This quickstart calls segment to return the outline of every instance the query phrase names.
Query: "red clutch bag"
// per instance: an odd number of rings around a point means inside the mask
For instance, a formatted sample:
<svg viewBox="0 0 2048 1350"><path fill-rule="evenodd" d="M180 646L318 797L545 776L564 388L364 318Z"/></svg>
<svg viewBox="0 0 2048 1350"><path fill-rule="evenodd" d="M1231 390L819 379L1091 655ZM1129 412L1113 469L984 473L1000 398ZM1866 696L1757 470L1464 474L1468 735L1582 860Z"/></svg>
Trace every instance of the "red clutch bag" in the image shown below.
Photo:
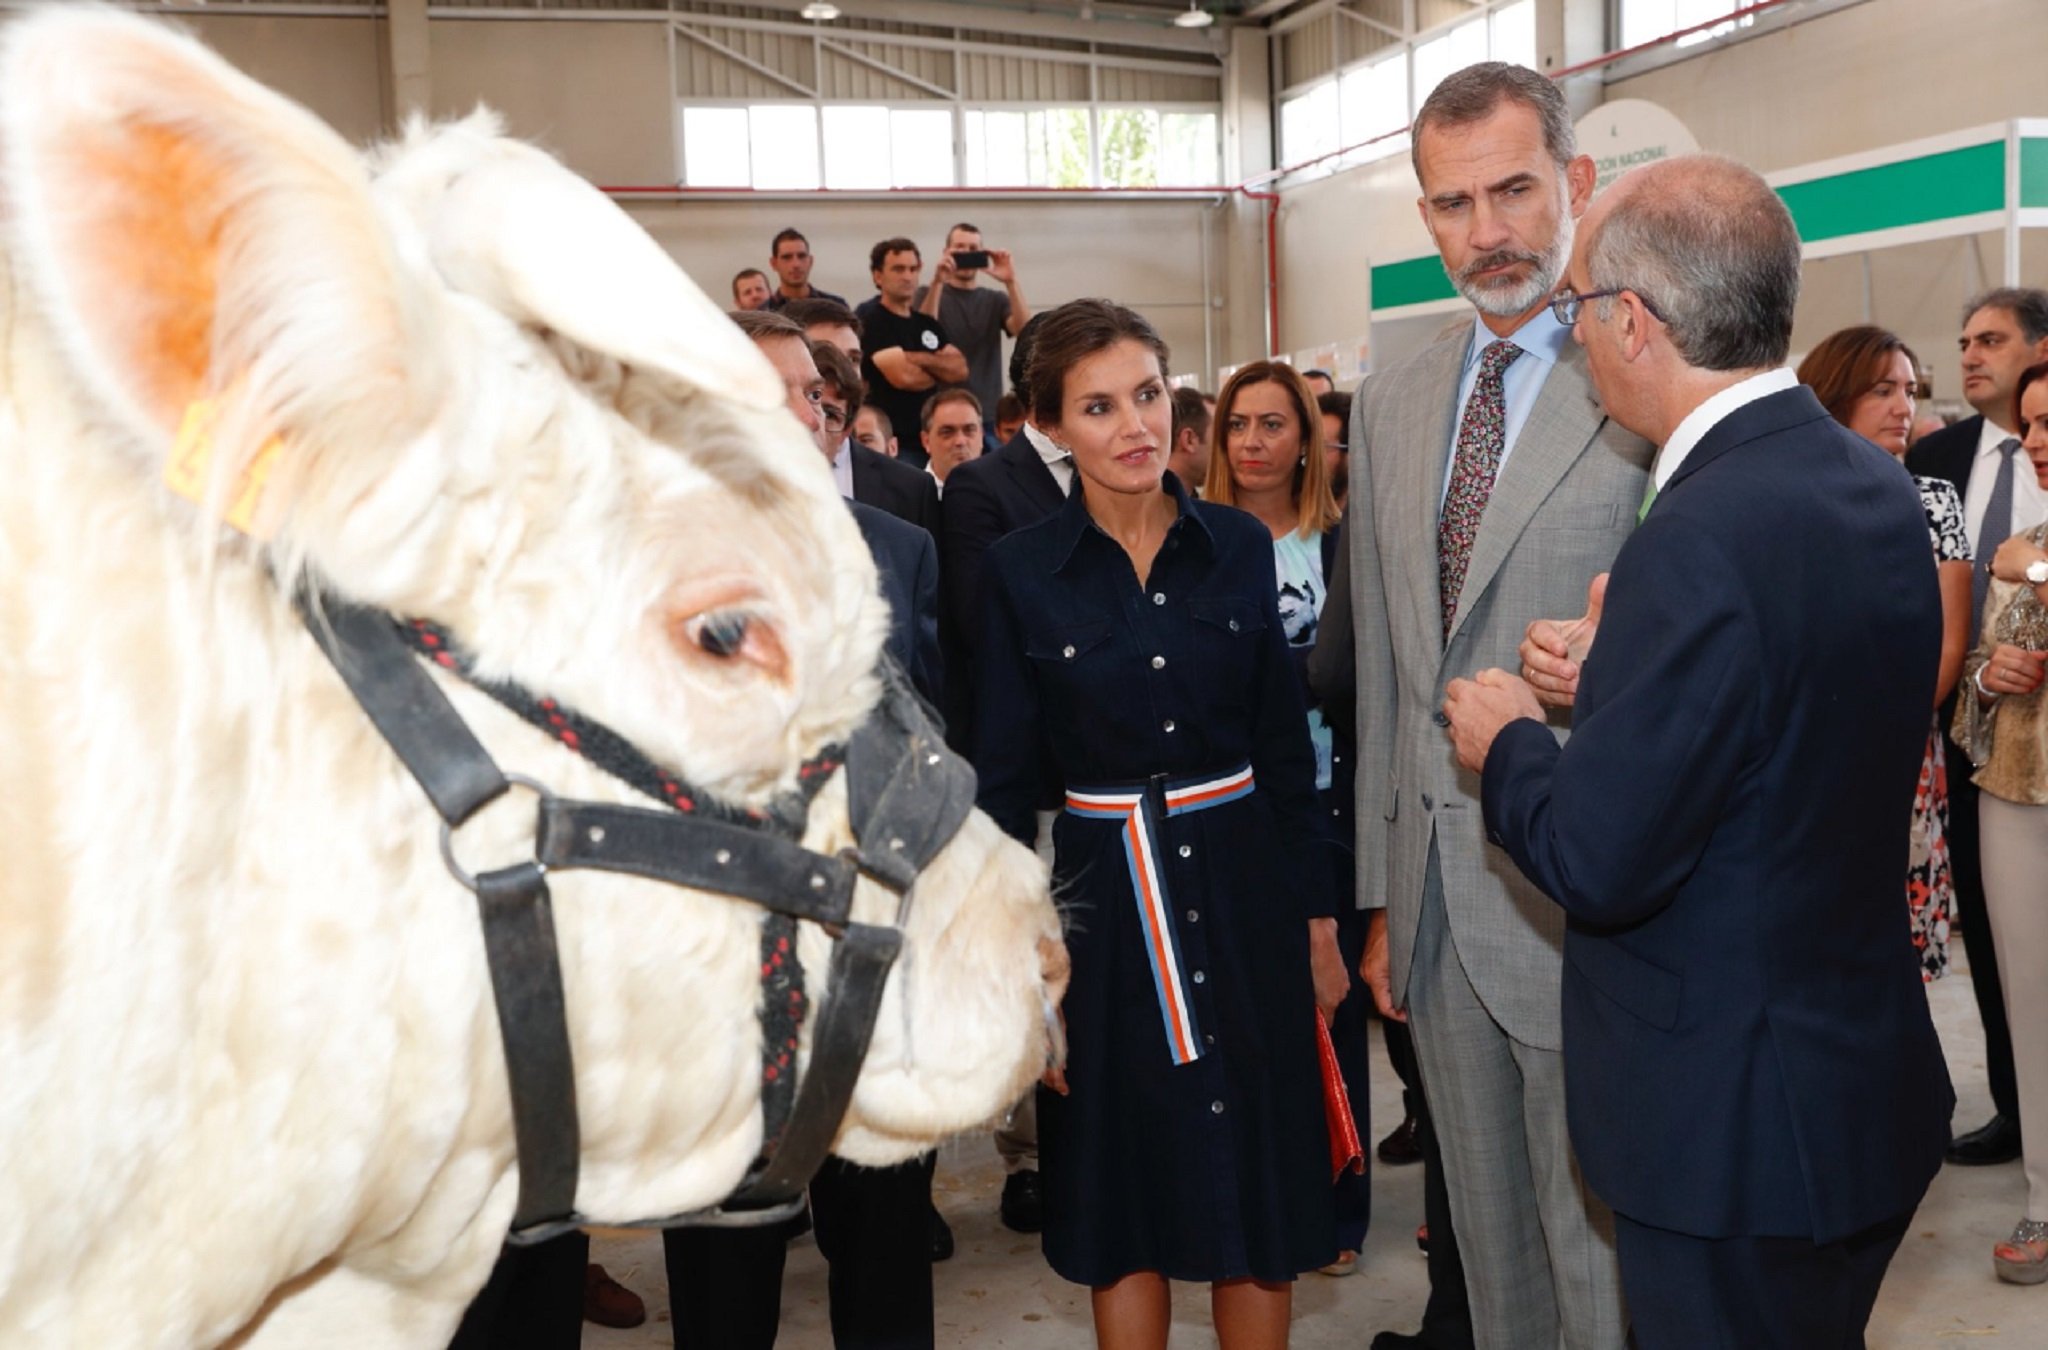
<svg viewBox="0 0 2048 1350"><path fill-rule="evenodd" d="M1351 1109L1347 1090L1340 1072L1327 1024L1319 1012L1315 1017L1319 1065L1329 1142L1333 1181L1348 1171L1363 1174L1367 1165Z"/></svg>

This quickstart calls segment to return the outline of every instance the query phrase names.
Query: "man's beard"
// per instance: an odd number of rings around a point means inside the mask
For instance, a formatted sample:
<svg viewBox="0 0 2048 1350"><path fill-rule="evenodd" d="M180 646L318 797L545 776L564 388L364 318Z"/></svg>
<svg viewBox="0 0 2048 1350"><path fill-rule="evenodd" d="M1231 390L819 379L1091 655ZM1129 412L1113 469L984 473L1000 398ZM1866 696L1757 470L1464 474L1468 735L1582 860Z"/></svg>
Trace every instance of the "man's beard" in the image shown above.
<svg viewBox="0 0 2048 1350"><path fill-rule="evenodd" d="M1540 253L1505 250L1490 252L1472 260L1452 278L1458 292L1484 314L1498 318L1516 318L1528 312L1553 293L1560 282L1573 245L1575 227L1566 204L1562 204L1558 228L1549 246ZM1530 265L1531 270L1523 281L1485 285L1474 279L1483 271L1517 263Z"/></svg>

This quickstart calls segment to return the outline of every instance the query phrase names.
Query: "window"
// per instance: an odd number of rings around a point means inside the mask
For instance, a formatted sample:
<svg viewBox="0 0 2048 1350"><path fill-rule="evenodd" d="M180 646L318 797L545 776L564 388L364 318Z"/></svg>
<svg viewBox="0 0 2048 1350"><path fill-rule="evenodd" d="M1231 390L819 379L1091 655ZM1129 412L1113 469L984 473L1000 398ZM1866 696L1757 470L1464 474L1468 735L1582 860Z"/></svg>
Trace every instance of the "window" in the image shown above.
<svg viewBox="0 0 2048 1350"><path fill-rule="evenodd" d="M955 185L953 115L950 109L899 109L890 112L891 186L904 188L941 186L950 187Z"/></svg>
<svg viewBox="0 0 2048 1350"><path fill-rule="evenodd" d="M1414 76L1412 111L1418 109L1443 79L1461 69L1488 59L1487 21L1483 18L1466 22L1444 32L1439 36L1419 43L1413 48Z"/></svg>
<svg viewBox="0 0 2048 1350"><path fill-rule="evenodd" d="M1491 31L1490 59L1518 64L1531 68L1537 68L1537 48L1535 30L1535 0L1519 0L1495 11L1490 19Z"/></svg>
<svg viewBox="0 0 2048 1350"><path fill-rule="evenodd" d="M745 108L691 107L682 110L683 148L686 185L694 187L746 187L752 183L748 151L748 114Z"/></svg>
<svg viewBox="0 0 2048 1350"><path fill-rule="evenodd" d="M970 110L963 114L967 186L1089 186L1092 180L1092 144L1089 111L1085 106L1023 111Z"/></svg>
<svg viewBox="0 0 2048 1350"><path fill-rule="evenodd" d="M1621 47L1631 47L1646 43L1731 13L1747 4L1749 0L1620 0ZM1680 47L1711 40L1741 26L1746 26L1753 20L1746 18L1713 27L1679 40Z"/></svg>
<svg viewBox="0 0 2048 1350"><path fill-rule="evenodd" d="M1405 51L1349 71L1338 80L1342 135L1344 145L1356 145L1379 136L1399 131L1408 124L1407 64Z"/></svg>
<svg viewBox="0 0 2048 1350"><path fill-rule="evenodd" d="M1211 187L1220 180L1218 113L1086 106L957 110L950 102L923 105L827 104L684 105L678 110L683 182L690 187L869 191L942 187L1087 187L1099 181L1109 187ZM956 135L963 160L956 167Z"/></svg>
<svg viewBox="0 0 2048 1350"><path fill-rule="evenodd" d="M891 165L890 116L888 108L873 106L836 105L823 108L822 124L824 144L824 186L835 189L885 189L892 186Z"/></svg>
<svg viewBox="0 0 2048 1350"><path fill-rule="evenodd" d="M1283 163L1292 165L1304 163L1339 149L1340 132L1337 82L1329 79L1281 105L1281 138Z"/></svg>
<svg viewBox="0 0 2048 1350"><path fill-rule="evenodd" d="M1022 112L981 111L969 110L964 115L966 183L970 186L1029 186L1026 115Z"/></svg>
<svg viewBox="0 0 2048 1350"><path fill-rule="evenodd" d="M1160 115L1158 185L1167 187L1210 186L1221 180L1218 146L1218 116L1213 113L1185 113L1167 112Z"/></svg>
<svg viewBox="0 0 2048 1350"><path fill-rule="evenodd" d="M753 186L758 189L808 190L820 187L817 109L814 105L753 105L747 109Z"/></svg>

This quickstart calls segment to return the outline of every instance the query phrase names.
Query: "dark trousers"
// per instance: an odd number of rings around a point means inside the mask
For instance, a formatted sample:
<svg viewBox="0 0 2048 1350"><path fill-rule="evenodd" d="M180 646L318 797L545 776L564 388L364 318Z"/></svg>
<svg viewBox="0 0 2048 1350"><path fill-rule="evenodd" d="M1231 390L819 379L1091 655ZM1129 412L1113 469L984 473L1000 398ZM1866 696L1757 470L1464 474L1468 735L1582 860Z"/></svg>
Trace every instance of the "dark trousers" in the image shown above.
<svg viewBox="0 0 2048 1350"><path fill-rule="evenodd" d="M1978 790L1969 780L1970 764L1964 752L1952 742L1945 743L1949 797L1948 837L1956 899L1956 917L1968 947L1973 994L1984 1032L1986 1065L1990 1094L1996 1111L2014 1121L2020 1120L2011 1037L2005 1012L2000 975L1983 888L1979 847Z"/></svg>
<svg viewBox="0 0 2048 1350"><path fill-rule="evenodd" d="M1451 1215L1440 1146L1422 1086L1410 1029L1406 1023L1382 1021L1388 1059L1403 1087L1404 1110L1417 1121L1417 1144L1422 1156L1424 1188L1424 1220L1429 1232L1427 1263L1430 1291L1418 1334L1431 1350L1474 1350L1474 1333L1461 1256Z"/></svg>
<svg viewBox="0 0 2048 1350"><path fill-rule="evenodd" d="M578 1350L582 1334L582 1292L590 1239L577 1230L532 1247L505 1246L487 1284L467 1310L449 1350Z"/></svg>
<svg viewBox="0 0 2048 1350"><path fill-rule="evenodd" d="M1836 1242L1818 1245L1807 1239L1764 1237L1699 1238L1641 1225L1618 1213L1614 1218L1621 1275L1638 1350L1863 1350L1865 1329L1885 1273L1910 1223L1910 1212Z"/></svg>
<svg viewBox="0 0 2048 1350"><path fill-rule="evenodd" d="M827 1261L831 1327L836 1350L933 1350L934 1326L931 1269L931 1178L935 1154L896 1167L869 1170L829 1157L810 1187L811 1212L819 1249ZM777 1336L789 1224L762 1229L673 1229L663 1233L674 1350L771 1350Z"/></svg>
<svg viewBox="0 0 2048 1350"><path fill-rule="evenodd" d="M1357 973L1368 928L1369 913L1344 906L1338 914L1340 952L1350 976L1349 994L1332 1017L1330 1028L1332 1044L1350 1104L1354 1125L1368 1160L1365 1173L1345 1172L1336 1179L1334 1199L1337 1247L1354 1252L1362 1250L1371 1219L1372 1138L1369 1100L1370 1022L1371 993Z"/></svg>

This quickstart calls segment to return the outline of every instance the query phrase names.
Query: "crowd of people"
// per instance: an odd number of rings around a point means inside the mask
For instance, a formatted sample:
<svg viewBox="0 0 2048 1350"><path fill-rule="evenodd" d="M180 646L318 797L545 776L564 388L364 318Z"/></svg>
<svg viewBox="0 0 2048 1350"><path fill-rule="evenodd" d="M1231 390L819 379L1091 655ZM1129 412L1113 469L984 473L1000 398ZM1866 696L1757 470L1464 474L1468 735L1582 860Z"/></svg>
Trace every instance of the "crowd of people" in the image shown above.
<svg viewBox="0 0 2048 1350"><path fill-rule="evenodd" d="M1372 1350L1858 1346L1887 1267L1937 1167L2026 1160L2020 1223L1991 1253L2000 1279L2048 1280L2048 804L2048 291L2003 287L1965 305L1960 343L1969 420L1928 432L1917 412L1930 372L1895 334L1867 325L1832 334L1788 368L1801 245L1779 197L1748 168L1700 154L1639 167L1600 194L1554 82L1522 67L1486 62L1445 79L1418 113L1411 142L1423 220L1473 317L1352 392L1273 360L1239 367L1214 397L1168 384L1169 351L1144 316L1105 299L1030 308L1012 255L963 222L947 232L929 276L915 240L882 239L867 259L875 296L856 307L812 285L809 242L793 228L732 282L734 320L771 361L867 536L896 620L890 647L978 771L980 806L1050 862L1072 954L1067 1058L1002 1126L1003 1223L1041 1238L1052 1270L1089 1290L1099 1345L1163 1348L1172 1280L1207 1283L1224 1350L1285 1346L1295 1277L1356 1271L1371 1208L1367 1178L1332 1163L1326 1109L1345 1097L1364 1138L1370 1016L1380 1019L1405 1114L1376 1150L1383 1164L1421 1163L1431 1291L1419 1331L1380 1330ZM931 1262L951 1253L926 1160L882 1173L830 1164L811 1191L840 1347L932 1346ZM667 1235L677 1347L772 1346L786 1228ZM1955 931L1966 933L1996 1115L1954 1135L1953 1095L1922 985L1948 973ZM592 1316L633 1316L593 1274ZM1330 1033L1337 1081L1319 1065L1315 1019Z"/></svg>

